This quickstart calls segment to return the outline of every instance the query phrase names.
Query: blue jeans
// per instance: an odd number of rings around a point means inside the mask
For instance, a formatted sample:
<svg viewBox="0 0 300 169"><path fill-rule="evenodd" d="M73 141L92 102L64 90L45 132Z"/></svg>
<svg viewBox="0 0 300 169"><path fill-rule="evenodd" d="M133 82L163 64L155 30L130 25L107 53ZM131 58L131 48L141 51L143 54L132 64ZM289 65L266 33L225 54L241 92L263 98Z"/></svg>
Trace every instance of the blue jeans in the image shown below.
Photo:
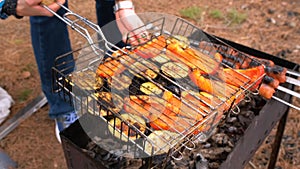
<svg viewBox="0 0 300 169"><path fill-rule="evenodd" d="M42 90L47 98L48 102L50 108L49 113L50 118L55 118L60 116L66 113L74 111L74 107L67 102L57 93L52 93L52 67L55 66L55 61L56 57L71 51L71 47L67 27L65 23L56 17L48 17L36 16L34 17L30 17L31 32L32 44L41 81ZM116 19L115 18L113 10L114 0L96 0L97 21L100 27ZM103 31L106 37L113 37L113 39L118 38L121 40L121 35L118 30L116 25L113 21L113 25L114 30L108 29ZM63 58L66 60L73 60L73 55L68 55L70 56ZM61 15L65 12L62 8L57 13ZM121 42L117 45L121 47L125 44Z"/></svg>

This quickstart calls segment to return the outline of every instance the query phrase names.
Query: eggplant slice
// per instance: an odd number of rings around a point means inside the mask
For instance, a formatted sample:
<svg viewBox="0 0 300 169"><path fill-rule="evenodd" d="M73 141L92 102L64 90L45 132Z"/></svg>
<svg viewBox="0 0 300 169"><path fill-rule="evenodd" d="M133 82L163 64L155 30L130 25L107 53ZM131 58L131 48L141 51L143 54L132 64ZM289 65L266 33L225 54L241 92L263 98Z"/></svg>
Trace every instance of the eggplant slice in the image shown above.
<svg viewBox="0 0 300 169"><path fill-rule="evenodd" d="M129 72L135 76L137 76L141 78L144 78L141 76L146 76L152 79L156 78L158 74L156 73L159 72L159 68L153 63L149 61L145 60L143 60L139 62L136 62L132 65L129 68Z"/></svg>
<svg viewBox="0 0 300 169"><path fill-rule="evenodd" d="M184 78L188 76L189 68L184 64L177 62L169 62L164 64L163 64L161 68L162 72L167 75L176 79Z"/></svg>

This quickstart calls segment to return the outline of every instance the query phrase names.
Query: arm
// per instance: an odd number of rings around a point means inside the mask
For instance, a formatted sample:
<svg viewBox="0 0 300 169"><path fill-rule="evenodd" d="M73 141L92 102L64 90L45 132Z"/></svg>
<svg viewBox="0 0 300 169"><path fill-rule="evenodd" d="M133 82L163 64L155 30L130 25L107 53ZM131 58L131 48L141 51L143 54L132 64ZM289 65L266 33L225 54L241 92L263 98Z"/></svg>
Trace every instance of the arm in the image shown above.
<svg viewBox="0 0 300 169"><path fill-rule="evenodd" d="M127 34L129 37L128 42L133 45L137 45L144 42L148 40L148 34L145 29L139 29L129 34L128 33L137 28L139 28L144 25L144 24L135 12L133 4L131 0L115 0L116 4L114 8L116 17L116 21L121 33L122 33L122 37L123 41L127 41Z"/></svg>
<svg viewBox="0 0 300 169"><path fill-rule="evenodd" d="M18 18L22 18L19 16L52 16L52 14L47 10L40 5L42 2L42 0L3 0L5 1L2 7L1 14L1 18L3 19L11 15L13 15L17 17ZM56 11L61 7L56 3L53 2L48 5L53 11ZM64 0L57 0L56 2L63 4L66 1Z"/></svg>

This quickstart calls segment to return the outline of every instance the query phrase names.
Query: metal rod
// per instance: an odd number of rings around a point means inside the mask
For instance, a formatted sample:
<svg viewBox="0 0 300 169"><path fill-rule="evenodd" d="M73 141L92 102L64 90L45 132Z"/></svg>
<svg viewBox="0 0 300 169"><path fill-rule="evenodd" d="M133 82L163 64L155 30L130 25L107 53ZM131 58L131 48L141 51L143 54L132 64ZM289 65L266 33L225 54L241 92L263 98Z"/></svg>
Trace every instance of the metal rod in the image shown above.
<svg viewBox="0 0 300 169"><path fill-rule="evenodd" d="M292 70L287 70L287 74L293 75L299 77L300 77L300 73Z"/></svg>
<svg viewBox="0 0 300 169"><path fill-rule="evenodd" d="M292 104L277 97L273 96L272 97L272 98L288 106L300 111L300 108Z"/></svg>
<svg viewBox="0 0 300 169"><path fill-rule="evenodd" d="M300 80L295 79L290 77L286 77L286 82L297 86L300 86Z"/></svg>
<svg viewBox="0 0 300 169"><path fill-rule="evenodd" d="M300 93L298 93L294 91L284 87L280 86L278 86L277 89L291 95L298 98L299 100L300 98Z"/></svg>
<svg viewBox="0 0 300 169"><path fill-rule="evenodd" d="M22 122L27 118L31 116L32 114L38 110L47 103L46 97L45 97L43 93L42 93L37 97L30 103L25 107L19 111L18 113L11 118L7 120L4 124L1 125L0 130L0 140L4 138L6 136L12 131Z"/></svg>
<svg viewBox="0 0 300 169"><path fill-rule="evenodd" d="M107 41L99 26L98 25L91 22L87 19L75 13L63 5L59 3L56 3L60 6L67 11L63 16L61 16L59 15L47 6L43 4L42 5L42 6L62 21L64 22L74 30L84 37L88 42L96 55L98 55L100 54L96 51L100 49L99 48L93 40L88 30L82 26L76 23L81 20L83 24L86 25L93 30L98 34L99 34L102 39L103 39L106 44L107 42ZM67 17L72 16L73 16L78 19L74 20Z"/></svg>
<svg viewBox="0 0 300 169"><path fill-rule="evenodd" d="M253 169L257 169L257 167L250 161L249 160L249 164Z"/></svg>

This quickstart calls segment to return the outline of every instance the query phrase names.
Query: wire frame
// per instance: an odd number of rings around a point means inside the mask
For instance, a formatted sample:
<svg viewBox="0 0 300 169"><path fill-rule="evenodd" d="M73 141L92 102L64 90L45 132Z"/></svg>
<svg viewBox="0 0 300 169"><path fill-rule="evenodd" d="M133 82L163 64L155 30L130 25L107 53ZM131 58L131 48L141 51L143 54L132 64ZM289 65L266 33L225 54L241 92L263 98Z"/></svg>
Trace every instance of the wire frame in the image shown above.
<svg viewBox="0 0 300 169"><path fill-rule="evenodd" d="M182 147L192 149L195 140L205 141L210 135L221 119L223 115L233 107L237 106L239 100L244 99L246 92L259 84L263 76L259 77L254 81L245 75L235 71L234 66L241 65L246 61L256 66L262 64L247 55L234 49L215 37L206 33L183 19L177 19L171 30L165 30L166 21L163 17L148 23L139 29L147 30L151 37L148 42L134 46L130 46L126 48L120 48L107 42L105 38L101 38L96 42L58 57L56 61L56 65L53 69L53 89L68 101L75 106L79 113L90 113L102 119L112 131L112 134L120 140L131 143L135 148L134 156L139 156L141 151L146 157L170 152L178 152ZM206 74L205 78L213 88L222 90L215 90L211 93L203 92L199 85L192 82L189 75L196 70L206 71L202 67L190 61L189 58L199 61L208 69L213 69L211 63L217 63L223 68L233 72L240 77L233 80L240 85L236 87L229 86L225 89L226 83L221 79L222 71ZM180 58L168 46L173 42L182 45L183 51L193 51L193 57L190 53ZM169 61L175 63L176 71L163 71ZM134 120L138 116L145 120L145 125L143 122L125 119L123 114L127 114ZM225 59L218 60L214 57L217 52ZM160 131L165 130L170 132L159 133L154 130ZM152 46L151 50L146 49L147 45ZM123 127L130 128L123 132ZM122 124L117 124L117 118ZM143 131L139 126L144 126ZM212 62L204 62L208 59ZM177 72L184 72L183 75Z"/></svg>

